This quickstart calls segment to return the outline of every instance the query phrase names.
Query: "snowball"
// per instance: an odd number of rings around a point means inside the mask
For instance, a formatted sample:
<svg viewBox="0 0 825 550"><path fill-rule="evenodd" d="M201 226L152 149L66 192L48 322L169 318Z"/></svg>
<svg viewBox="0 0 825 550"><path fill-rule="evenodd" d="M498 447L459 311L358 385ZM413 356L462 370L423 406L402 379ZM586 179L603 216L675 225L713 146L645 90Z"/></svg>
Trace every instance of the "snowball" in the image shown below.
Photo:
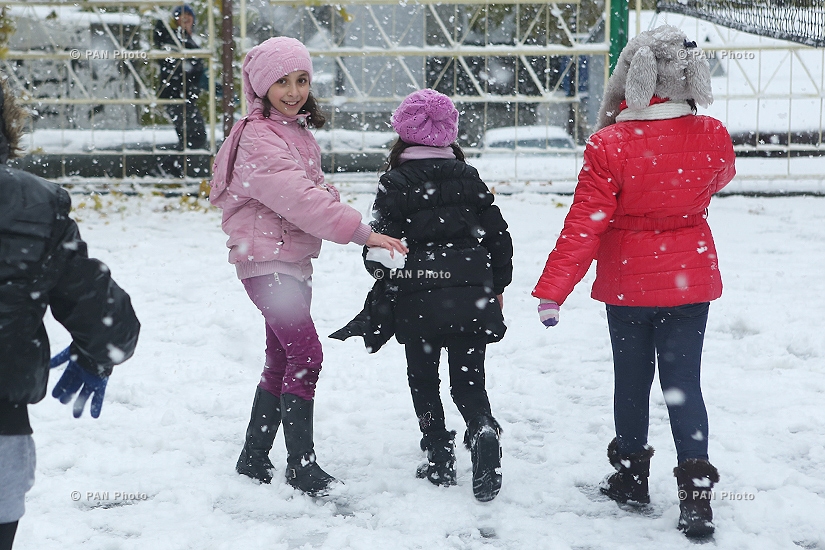
<svg viewBox="0 0 825 550"><path fill-rule="evenodd" d="M121 350L112 344L107 344L108 351L108 355L111 360L115 363L120 363L124 361L127 355Z"/></svg>
<svg viewBox="0 0 825 550"><path fill-rule="evenodd" d="M683 391L677 388L669 388L663 392L664 397L665 401L668 406L681 406L685 404L686 399L685 395Z"/></svg>

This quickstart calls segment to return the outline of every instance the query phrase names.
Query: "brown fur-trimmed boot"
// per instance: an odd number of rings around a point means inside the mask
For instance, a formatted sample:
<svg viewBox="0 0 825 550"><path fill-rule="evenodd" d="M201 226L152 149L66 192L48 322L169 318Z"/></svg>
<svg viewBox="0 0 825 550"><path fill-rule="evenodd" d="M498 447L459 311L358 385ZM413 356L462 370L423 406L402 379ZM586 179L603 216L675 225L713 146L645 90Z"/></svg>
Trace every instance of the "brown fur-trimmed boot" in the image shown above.
<svg viewBox="0 0 825 550"><path fill-rule="evenodd" d="M617 471L606 477L600 485L600 491L613 500L620 503L627 503L635 505L641 505L650 503L648 484L650 461L654 453L654 449L647 445L639 452L626 455L619 454L617 441L614 437L608 446L607 455L611 464Z"/></svg>
<svg viewBox="0 0 825 550"><path fill-rule="evenodd" d="M714 484L719 481L719 475L717 469L707 461L702 459L687 459L673 470L679 487L680 510L680 516L677 528L690 538L706 537L714 533L713 515L711 505Z"/></svg>

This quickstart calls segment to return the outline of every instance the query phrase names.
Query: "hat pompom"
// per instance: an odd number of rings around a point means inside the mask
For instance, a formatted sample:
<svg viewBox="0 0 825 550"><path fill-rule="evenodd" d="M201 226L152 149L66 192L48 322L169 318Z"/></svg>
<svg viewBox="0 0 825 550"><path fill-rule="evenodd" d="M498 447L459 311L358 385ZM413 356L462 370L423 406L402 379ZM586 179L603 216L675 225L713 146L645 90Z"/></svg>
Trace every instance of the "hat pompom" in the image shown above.
<svg viewBox="0 0 825 550"><path fill-rule="evenodd" d="M425 104L425 112L432 120L437 121L447 120L451 117L453 109L455 109L451 101L447 96L441 95L432 95Z"/></svg>
<svg viewBox="0 0 825 550"><path fill-rule="evenodd" d="M424 89L412 93L403 100L401 104L392 115L391 122L393 127L403 141L414 144L441 147L445 147L451 144L456 140L458 132L458 112L449 97L431 89Z"/></svg>

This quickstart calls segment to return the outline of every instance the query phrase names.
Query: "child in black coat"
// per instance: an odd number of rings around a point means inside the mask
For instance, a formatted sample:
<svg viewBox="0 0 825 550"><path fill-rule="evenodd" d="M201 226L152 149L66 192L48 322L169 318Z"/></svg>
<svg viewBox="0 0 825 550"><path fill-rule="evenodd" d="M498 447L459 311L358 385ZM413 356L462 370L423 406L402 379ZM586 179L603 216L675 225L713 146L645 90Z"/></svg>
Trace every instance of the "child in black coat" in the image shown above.
<svg viewBox="0 0 825 550"><path fill-rule="evenodd" d="M368 261L367 266L377 281L363 312L346 327L332 336L343 339L354 334L362 335L373 352L393 334L405 347L413 403L423 437L420 443L429 460L418 469L418 476L447 487L456 483L454 444L455 431L447 431L439 390L439 363L442 347L448 350L451 395L467 425L464 441L472 456L474 494L479 501L493 500L501 488L499 436L502 430L492 414L485 386L484 360L486 344L500 340L506 330L502 314L504 288L512 281L512 242L505 223L491 193L474 168L464 162L464 153L457 144L458 112L447 96L426 88L407 96L392 116L392 125L399 135L390 152L387 171L380 178L379 191L375 200L373 230L405 240L410 250L403 268L393 269Z"/></svg>
<svg viewBox="0 0 825 550"><path fill-rule="evenodd" d="M88 255L87 245L81 238L77 224L70 217L71 202L68 192L56 184L7 165L7 160L21 156L20 142L28 115L13 94L7 80L0 79L0 525L0 550L11 550L18 524L25 511L25 496L34 484L36 452L32 426L28 412L29 405L40 402L46 394L50 368L69 362L51 393L64 404L74 399L73 415L80 418L88 399L91 416L97 418L100 414L108 378L114 367L130 358L136 346L140 327L128 294L117 285L106 265ZM72 344L50 362L48 333L42 320L47 311L71 334Z"/></svg>

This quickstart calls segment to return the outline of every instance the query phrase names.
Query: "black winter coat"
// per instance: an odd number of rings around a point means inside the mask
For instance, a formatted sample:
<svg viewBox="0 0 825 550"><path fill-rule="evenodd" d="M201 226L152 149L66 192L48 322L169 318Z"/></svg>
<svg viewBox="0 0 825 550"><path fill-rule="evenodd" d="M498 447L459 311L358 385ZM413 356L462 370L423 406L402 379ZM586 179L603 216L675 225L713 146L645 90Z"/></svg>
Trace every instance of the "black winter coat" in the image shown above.
<svg viewBox="0 0 825 550"><path fill-rule="evenodd" d="M400 344L439 335L474 334L487 333L489 343L501 340L506 329L501 310L495 296L502 293L512 278L512 241L501 213L493 203L494 197L473 167L455 159L427 159L408 161L382 175L374 206L373 229L377 232L405 240L410 250L404 268L393 271L373 262L366 262L367 268L382 284L374 288L363 312L352 321L364 322L364 313L381 311L380 319L371 319L373 352L376 348L375 336L380 337L379 347L389 337L387 328L392 327ZM384 288L385 303L394 303L391 319L386 315L387 307L376 307L375 294L378 288Z"/></svg>
<svg viewBox="0 0 825 550"><path fill-rule="evenodd" d="M73 337L72 351L81 367L94 374L108 376L114 365L131 357L135 348L140 326L128 296L113 280L108 268L100 261L88 258L86 243L81 239L77 225L69 218L70 200L68 193L57 185L25 172L0 165L0 435L15 429L8 427L25 412L25 404L38 402L45 396L49 371L50 347L43 320L48 306L54 317Z"/></svg>

